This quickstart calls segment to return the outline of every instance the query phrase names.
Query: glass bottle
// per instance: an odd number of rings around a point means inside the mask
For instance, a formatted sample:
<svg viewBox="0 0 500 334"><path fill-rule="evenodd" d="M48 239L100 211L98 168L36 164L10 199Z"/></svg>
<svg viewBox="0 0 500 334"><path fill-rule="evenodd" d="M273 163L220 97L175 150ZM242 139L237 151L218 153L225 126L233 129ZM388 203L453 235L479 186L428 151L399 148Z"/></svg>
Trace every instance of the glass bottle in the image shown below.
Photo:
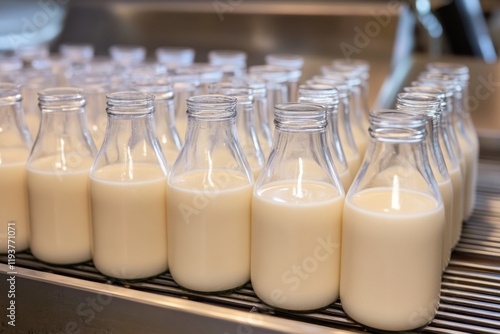
<svg viewBox="0 0 500 334"><path fill-rule="evenodd" d="M199 80L199 84L198 89L196 94L208 94L208 88L210 84L217 83L221 81L223 76L223 71L219 68L208 64L202 63L195 63L191 65L184 67L179 67L175 69L175 73L181 75L194 75L198 76Z"/></svg>
<svg viewBox="0 0 500 334"><path fill-rule="evenodd" d="M128 78L132 69L144 62L146 55L146 48L138 45L112 45L109 49L109 53L113 63L113 69L114 73L112 85L113 91L127 90L129 85Z"/></svg>
<svg viewBox="0 0 500 334"><path fill-rule="evenodd" d="M18 76L23 66L23 63L21 59L14 57L8 57L4 58L0 57L0 82L15 82L16 77Z"/></svg>
<svg viewBox="0 0 500 334"><path fill-rule="evenodd" d="M278 66L286 68L288 72L287 89L287 99L284 101L293 102L297 101L298 97L298 83L302 75L302 69L304 65L304 57L299 55L291 54L269 54L265 56L266 64L273 66Z"/></svg>
<svg viewBox="0 0 500 334"><path fill-rule="evenodd" d="M431 63L427 65L431 72L427 77L453 82L455 86L453 113L455 130L460 145L468 163L469 171L466 171L467 180L466 187L466 201L464 211L464 219L469 219L474 209L476 200L476 193L479 153L479 139L468 108L468 93L469 71L467 66L459 64L445 63Z"/></svg>
<svg viewBox="0 0 500 334"><path fill-rule="evenodd" d="M366 110L366 116L368 116L369 104L368 106L369 96L369 86L370 70L371 66L369 62L365 60L359 59L354 59L341 58L332 60L331 65L334 67L346 67L353 66L359 74L362 81L361 84L361 89L362 103L364 103L364 110Z"/></svg>
<svg viewBox="0 0 500 334"><path fill-rule="evenodd" d="M286 84L289 78L287 69L283 67L267 65L258 65L249 67L249 73L255 78L262 80L266 83L267 115L267 123L271 126L274 122L274 106L281 103L288 102L288 89Z"/></svg>
<svg viewBox="0 0 500 334"><path fill-rule="evenodd" d="M216 67L220 67L224 74L221 80L223 81L230 80L235 77L240 77L245 74L246 68L247 55L245 52L237 50L211 50L208 54L209 63Z"/></svg>
<svg viewBox="0 0 500 334"><path fill-rule="evenodd" d="M48 71L43 70L29 69L21 72L14 82L21 85L23 98L22 103L23 109L25 113L25 120L32 137L36 137L39 130L41 116L38 104L38 92L48 88L56 87L58 80L54 74Z"/></svg>
<svg viewBox="0 0 500 334"><path fill-rule="evenodd" d="M33 61L37 59L41 59L48 58L50 54L49 48L47 44L23 44L15 48L15 56L19 58L23 61L23 68L28 69L33 68L32 65Z"/></svg>
<svg viewBox="0 0 500 334"><path fill-rule="evenodd" d="M175 73L175 68L183 66L188 66L192 65L195 57L195 50L191 48L185 47L158 47L155 52L157 62L166 66L168 73Z"/></svg>
<svg viewBox="0 0 500 334"><path fill-rule="evenodd" d="M450 129L451 124L448 115L447 98L447 94L445 90L439 88L422 86L411 86L403 88L404 92L430 94L435 96L441 101L440 111L441 115L440 120L440 125L438 133L439 141L446 167L451 180L454 193L453 196L453 221L451 243L453 249L458 242L461 234L463 220L464 184L460 162L455 149L453 147L453 133Z"/></svg>
<svg viewBox="0 0 500 334"><path fill-rule="evenodd" d="M111 91L111 82L109 77L105 74L100 74L92 72L88 72L72 76L69 80L72 86L83 88L86 102L86 110L87 122L94 142L97 148L100 148L103 142L107 123L107 119L104 107L106 103L106 94Z"/></svg>
<svg viewBox="0 0 500 334"><path fill-rule="evenodd" d="M231 83L218 83L210 86L209 89L212 94L218 94L237 98L236 111L236 126L238 139L242 149L243 153L246 158L253 175L254 179L256 179L260 173L267 157L264 155L256 130L253 105L253 91L248 86L244 86Z"/></svg>
<svg viewBox="0 0 500 334"><path fill-rule="evenodd" d="M29 247L29 241L30 237L28 201L26 178L26 164L32 144L31 137L24 120L24 115L21 104L21 94L20 87L12 83L0 82L0 210L1 214L0 227L0 254L7 254L9 249L19 252L25 250Z"/></svg>
<svg viewBox="0 0 500 334"><path fill-rule="evenodd" d="M343 309L354 320L369 328L386 331L405 331L423 327L433 319L439 305L445 220L444 207L438 187L429 165L425 144L427 119L424 115L392 110L375 110L370 113L370 126L369 131L371 138L361 169L347 194L343 211L340 293Z"/></svg>
<svg viewBox="0 0 500 334"><path fill-rule="evenodd" d="M322 66L321 69L323 76L328 76L332 75L336 77L340 74L344 76L351 89L350 99L351 115L351 124L353 131L353 135L356 141L357 146L361 156L363 158L368 141L368 110L366 109L368 105L364 98L362 91L362 75L354 66Z"/></svg>
<svg viewBox="0 0 500 334"><path fill-rule="evenodd" d="M327 148L325 135L327 123L325 107L317 104L299 103L276 104L275 119L275 138L271 154L260 176L255 184L252 203L252 232L251 281L257 296L267 304L279 309L298 311L308 311L323 308L337 300L339 292L341 217L344 198L344 192Z"/></svg>
<svg viewBox="0 0 500 334"><path fill-rule="evenodd" d="M252 173L244 156L237 137L235 120L236 116L236 98L219 95L204 95L188 98L188 129L184 145L170 173L167 192L168 238L168 255L170 271L174 280L184 288L207 293L212 293L236 289L248 282L250 275L250 233L251 197L253 186Z"/></svg>
<svg viewBox="0 0 500 334"><path fill-rule="evenodd" d="M155 111L153 115L155 128L155 134L158 139L169 168L170 169L174 163L182 147L181 141L175 125L175 116L174 103L173 99L174 95L170 82L164 79L152 79L148 80L132 81L132 88L136 90L154 95L154 103Z"/></svg>
<svg viewBox="0 0 500 334"><path fill-rule="evenodd" d="M89 171L96 152L87 124L84 107L85 101L82 89L70 87L57 87L43 90L39 94L39 102L42 114L40 128L27 163L27 178L29 201L31 232L31 253L41 261L61 265L73 264L91 260L91 217L88 199L88 183Z"/></svg>
<svg viewBox="0 0 500 334"><path fill-rule="evenodd" d="M94 48L92 44L70 44L66 43L60 45L59 50L60 55L62 59L63 69L59 79L61 83L65 83L70 81L73 76L77 73L81 73L90 69L90 64L94 56Z"/></svg>
<svg viewBox="0 0 500 334"><path fill-rule="evenodd" d="M353 134L353 130L351 121L352 115L350 101L350 88L345 81L345 78L341 75L336 76L330 75L328 77L318 76L314 76L312 80L308 80L306 84L324 84L332 86L337 90L339 99L338 110L338 128L340 140L347 162L351 176L354 178L358 171L361 164L362 157L361 157Z"/></svg>
<svg viewBox="0 0 500 334"><path fill-rule="evenodd" d="M426 130L427 134L426 145L428 160L431 170L439 188L445 211L445 228L443 254L443 270L447 267L450 259L452 248L453 228L458 213L455 212L462 209L462 202L455 202L455 197L460 198L460 196L453 193L461 190L453 188L453 184L461 183L461 174L454 175L455 182L452 182L451 177L444 160L443 151L440 144L442 135L441 126L441 101L438 96L422 93L411 93L406 92L397 94L396 110L406 111L414 113L421 113L427 117L427 123Z"/></svg>
<svg viewBox="0 0 500 334"><path fill-rule="evenodd" d="M343 151L338 132L338 116L337 118L339 98L338 100L338 91L332 86L317 84L299 85L298 102L322 104L326 110L327 124L325 134L326 145L331 156L337 173L341 181L344 190L348 189L353 181L353 177L350 172L346 158Z"/></svg>
<svg viewBox="0 0 500 334"><path fill-rule="evenodd" d="M174 94L175 123L179 135L182 142L185 140L188 120L187 113L187 99L198 94L197 93L200 85L200 79L198 74L185 74L181 75L170 75L169 77L172 82L172 86Z"/></svg>
<svg viewBox="0 0 500 334"><path fill-rule="evenodd" d="M107 104L108 124L104 142L92 166L90 174L90 199L92 211L93 233L93 262L97 269L106 276L126 280L146 279L166 271L168 267L167 250L166 197L167 173L166 162L154 132L154 96L136 91L113 92L107 95Z"/></svg>

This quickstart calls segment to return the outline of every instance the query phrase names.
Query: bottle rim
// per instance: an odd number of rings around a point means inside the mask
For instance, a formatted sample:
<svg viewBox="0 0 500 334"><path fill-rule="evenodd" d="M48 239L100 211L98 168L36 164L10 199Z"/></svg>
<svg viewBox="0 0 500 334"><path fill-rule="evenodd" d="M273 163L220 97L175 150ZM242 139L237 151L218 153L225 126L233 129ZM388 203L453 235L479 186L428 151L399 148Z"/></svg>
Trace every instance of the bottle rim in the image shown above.
<svg viewBox="0 0 500 334"><path fill-rule="evenodd" d="M334 86L323 84L311 83L307 83L307 84L299 86L298 94L299 96L298 98L299 102L323 104L327 108L327 112L331 113L331 112L335 113L338 109L336 107L339 103L339 97L338 90Z"/></svg>
<svg viewBox="0 0 500 334"><path fill-rule="evenodd" d="M169 100L173 99L174 95L172 86L169 80L163 79L144 79L140 80L136 80L131 82L131 89L139 91L145 93L149 93L154 95L155 101L165 100Z"/></svg>
<svg viewBox="0 0 500 334"><path fill-rule="evenodd" d="M20 85L14 83L4 82L0 82L0 106L3 106L12 105L22 100L21 87Z"/></svg>
<svg viewBox="0 0 500 334"><path fill-rule="evenodd" d="M218 94L211 94L207 95L198 95L187 98L187 113L188 117L193 117L198 119L211 120L215 120L213 121L235 118L236 114L236 109L237 99L234 97Z"/></svg>
<svg viewBox="0 0 500 334"><path fill-rule="evenodd" d="M375 109L370 112L369 119L369 135L376 140L380 141L396 143L401 142L422 142L426 137L427 133L426 129L427 123L427 116L422 113L390 109Z"/></svg>
<svg viewBox="0 0 500 334"><path fill-rule="evenodd" d="M299 70L303 68L304 62L304 57L300 55L296 54L268 54L265 58L267 65L274 65L284 67L290 69Z"/></svg>
<svg viewBox="0 0 500 334"><path fill-rule="evenodd" d="M192 64L194 60L195 56L195 52L194 48L184 47L169 46L171 47L164 46L166 47L158 47L155 51L156 59L159 63L169 65L188 66Z"/></svg>
<svg viewBox="0 0 500 334"><path fill-rule="evenodd" d="M83 89L75 87L54 87L50 88L47 88L38 92L38 97L39 105L42 110L42 112L47 111L60 111L83 110L82 108L86 103Z"/></svg>
<svg viewBox="0 0 500 334"><path fill-rule="evenodd" d="M435 95L417 92L402 92L397 95L396 101L397 109L401 108L407 111L422 112L431 117L441 114L441 101L438 96Z"/></svg>
<svg viewBox="0 0 500 334"><path fill-rule="evenodd" d="M320 131L325 129L327 125L327 108L323 105L316 103L294 102L287 102L289 103L276 104L274 110L274 121L276 129L284 131L295 132Z"/></svg>
<svg viewBox="0 0 500 334"><path fill-rule="evenodd" d="M245 105L252 104L254 98L252 89L246 85L242 84L238 84L227 82L221 83L216 83L209 85L209 93L234 97L237 99L237 105Z"/></svg>
<svg viewBox="0 0 500 334"><path fill-rule="evenodd" d="M135 115L139 116L154 113L154 95L138 91L121 91L119 92L114 92L106 95L107 101L106 106L107 104L106 112L111 115L127 115L131 116Z"/></svg>

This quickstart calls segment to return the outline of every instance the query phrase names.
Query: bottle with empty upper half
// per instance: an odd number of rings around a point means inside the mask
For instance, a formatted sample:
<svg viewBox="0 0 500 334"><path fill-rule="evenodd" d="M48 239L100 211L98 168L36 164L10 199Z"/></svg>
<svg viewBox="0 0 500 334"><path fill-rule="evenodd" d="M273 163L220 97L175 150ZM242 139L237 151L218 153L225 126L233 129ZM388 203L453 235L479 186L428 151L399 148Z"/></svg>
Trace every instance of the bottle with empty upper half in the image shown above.
<svg viewBox="0 0 500 334"><path fill-rule="evenodd" d="M326 143L327 114L324 105L306 103L289 103L275 105L275 136L271 153L268 160L255 184L252 203L252 230L251 275L252 285L258 297L267 304L278 309L297 311L309 311L323 308L336 301L339 295L341 218L344 199L344 192Z"/></svg>
<svg viewBox="0 0 500 334"><path fill-rule="evenodd" d="M385 331L408 331L423 327L432 320L437 311L439 303L445 228L445 211L440 191L429 164L426 147L426 115L407 111L385 110L376 110L370 113L370 142L360 170L346 196L342 221L342 235L340 293L342 307L353 320L369 328Z"/></svg>
<svg viewBox="0 0 500 334"><path fill-rule="evenodd" d="M169 175L167 199L168 231L168 250L169 268L174 280L184 288L205 293L213 293L235 289L247 283L250 277L250 237L251 197L253 186L252 172L239 142L236 127L236 97L215 94L195 96L187 100L187 111L188 123L184 145Z"/></svg>
<svg viewBox="0 0 500 334"><path fill-rule="evenodd" d="M21 102L22 97L20 87L12 83L0 82L0 254L10 254L14 251L20 252L29 248L29 216L26 177L26 164L32 144L31 136L25 122Z"/></svg>
<svg viewBox="0 0 500 334"><path fill-rule="evenodd" d="M93 234L93 261L97 269L106 276L126 280L139 280L155 276L167 270L167 233L166 208L167 165L154 129L154 96L146 93L134 91L125 91L107 94L107 105L108 125L103 144L92 166L90 174L90 199L92 212Z"/></svg>
<svg viewBox="0 0 500 334"><path fill-rule="evenodd" d="M31 253L41 261L59 265L80 263L91 260L91 216L88 198L89 194L88 180L90 167L95 156L96 149L87 125L84 94L82 89L70 87L57 87L44 90L39 93L39 102L42 115L40 128L27 163L27 178L29 201L31 236Z"/></svg>

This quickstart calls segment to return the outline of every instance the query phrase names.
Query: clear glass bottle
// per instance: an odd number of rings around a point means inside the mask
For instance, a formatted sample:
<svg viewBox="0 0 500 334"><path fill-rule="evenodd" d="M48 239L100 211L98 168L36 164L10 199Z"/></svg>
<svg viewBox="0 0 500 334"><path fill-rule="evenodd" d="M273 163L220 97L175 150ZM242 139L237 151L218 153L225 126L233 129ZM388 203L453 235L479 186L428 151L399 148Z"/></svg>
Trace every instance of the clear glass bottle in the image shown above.
<svg viewBox="0 0 500 334"><path fill-rule="evenodd" d="M175 73L175 68L185 66L189 66L193 64L195 56L195 51L193 48L183 47L158 47L155 52L157 62L166 66L168 73Z"/></svg>
<svg viewBox="0 0 500 334"><path fill-rule="evenodd" d="M142 46L136 45L112 45L109 49L109 53L113 61L119 68L124 69L129 69L145 61L146 55L146 48Z"/></svg>
<svg viewBox="0 0 500 334"><path fill-rule="evenodd" d="M253 77L262 80L266 83L267 117L268 121L266 122L271 126L274 122L274 106L277 104L288 102L288 93L287 82L289 77L287 69L283 67L267 65L257 65L249 67L249 74Z"/></svg>
<svg viewBox="0 0 500 334"><path fill-rule="evenodd" d="M64 84L69 83L72 77L77 73L81 73L90 69L90 64L94 56L94 48L92 44L72 44L66 43L60 45L59 50L60 55L62 59L62 65L63 69L59 79L60 83Z"/></svg>
<svg viewBox="0 0 500 334"><path fill-rule="evenodd" d="M286 68L288 72L287 89L287 102L293 102L297 101L298 97L298 83L302 75L302 69L304 65L304 57L299 55L291 54L269 54L265 56L266 64L273 66L280 66Z"/></svg>
<svg viewBox="0 0 500 334"><path fill-rule="evenodd" d="M308 80L306 84L324 84L332 86L337 90L339 99L338 110L338 130L341 143L351 175L354 179L358 171L361 164L362 158L360 155L353 133L353 129L351 125L351 120L352 116L350 102L350 88L345 81L345 78L341 75L335 76L329 75L328 77L318 76L314 76L312 80Z"/></svg>
<svg viewBox="0 0 500 334"><path fill-rule="evenodd" d="M351 173L343 150L338 131L338 106L339 102L338 95L338 91L332 86L317 84L310 84L306 85L300 85L298 93L298 102L322 104L326 110L327 123L325 135L326 143L329 152L331 156L337 173L341 181L344 191L348 190L352 182L354 177Z"/></svg>
<svg viewBox="0 0 500 334"><path fill-rule="evenodd" d="M169 168L170 169L173 165L182 147L181 141L175 125L175 113L173 97L174 97L172 86L168 80L164 79L152 79L148 80L132 81L132 88L145 93L153 94L155 98L154 102L155 110L153 115L155 127L155 134L158 139Z"/></svg>
<svg viewBox="0 0 500 334"><path fill-rule="evenodd" d="M21 59L15 57L11 57L1 58L0 56L0 82L15 82L16 77L18 76L23 66L23 63Z"/></svg>
<svg viewBox="0 0 500 334"><path fill-rule="evenodd" d="M351 125L356 143L361 156L363 158L368 142L368 132L367 130L369 126L368 121L368 109L367 111L368 104L362 92L363 74L358 71L354 66L322 66L321 71L325 77L332 76L336 77L340 74L346 78L346 83L350 86L351 90L350 99L351 99L350 104Z"/></svg>
<svg viewBox="0 0 500 334"><path fill-rule="evenodd" d="M83 88L86 102L86 113L88 125L94 142L97 148L100 148L103 142L107 123L107 119L105 111L106 99L106 94L111 91L111 82L109 77L105 74L100 74L91 72L88 72L72 76L69 80L70 84L75 87Z"/></svg>
<svg viewBox="0 0 500 334"><path fill-rule="evenodd" d="M354 59L341 58L337 59L333 59L331 63L332 67L354 67L359 74L362 80L361 86L361 90L362 100L365 105L364 108L367 112L366 114L368 117L369 104L368 106L369 96L369 86L370 70L371 66L369 62L365 60L359 59Z"/></svg>
<svg viewBox="0 0 500 334"><path fill-rule="evenodd" d="M217 83L221 81L223 76L223 71L219 68L208 64L202 63L196 63L185 67L179 67L175 69L175 73L179 75L194 75L198 76L199 80L199 85L196 94L208 94L208 88L210 84Z"/></svg>
<svg viewBox="0 0 500 334"><path fill-rule="evenodd" d="M448 116L447 98L447 94L445 90L439 88L422 86L412 86L403 88L404 92L430 94L435 96L441 101L440 110L440 128L438 132L439 141L446 167L451 180L454 193L453 196L453 221L451 243L453 249L458 242L461 234L463 219L464 185L460 161L457 155L456 151L453 147L453 131L450 132L451 122Z"/></svg>
<svg viewBox="0 0 500 334"><path fill-rule="evenodd" d="M246 67L247 55L245 52L237 50L211 50L208 54L209 63L214 66L221 68L224 74L221 80L224 81L230 80L235 77L240 77L244 75L246 71Z"/></svg>
<svg viewBox="0 0 500 334"><path fill-rule="evenodd" d="M48 58L50 54L49 48L47 44L23 44L15 48L15 56L19 58L23 61L23 68L28 69L33 68L32 64L34 60L39 59Z"/></svg>
<svg viewBox="0 0 500 334"><path fill-rule="evenodd" d="M198 94L197 93L200 85L200 77L196 74L186 74L182 75L170 75L169 77L172 82L172 86L174 94L175 123L175 124L182 142L184 142L186 133L188 120L187 113L187 99Z"/></svg>
<svg viewBox="0 0 500 334"><path fill-rule="evenodd" d="M236 129L236 98L219 95L204 95L188 98L188 129L184 145L170 173L167 194L168 236L168 255L170 271L174 280L186 289L209 293L232 290L246 284L250 277L250 232L251 200L253 185L253 177L238 140Z"/></svg>
<svg viewBox="0 0 500 334"><path fill-rule="evenodd" d="M237 110L236 121L236 126L238 139L249 166L252 171L254 179L258 177L261 171L267 157L264 155L257 133L255 123L255 115L253 107L253 91L248 86L244 86L231 83L217 83L219 84L214 84L209 87L210 93L234 97L237 99L236 110Z"/></svg>
<svg viewBox="0 0 500 334"><path fill-rule="evenodd" d="M421 113L427 117L427 134L426 145L428 161L439 188L445 211L445 228L443 254L443 270L447 267L450 259L453 246L452 242L453 236L453 228L457 214L455 212L462 209L462 202L455 201L455 197L460 198L459 194L455 196L454 192L462 189L454 189L453 185L462 181L460 174L453 175L455 179L453 183L450 174L444 160L443 151L440 144L442 142L441 119L441 101L438 96L422 93L412 93L404 92L397 94L396 109L413 113Z"/></svg>
<svg viewBox="0 0 500 334"><path fill-rule="evenodd" d="M369 328L385 331L406 331L423 327L432 320L438 309L440 293L445 216L443 204L437 183L429 166L425 144L427 119L424 115L392 110L375 110L370 113L370 142L361 169L347 194L343 211L342 232L340 295L343 309L354 320Z"/></svg>
<svg viewBox="0 0 500 334"><path fill-rule="evenodd" d="M20 87L12 83L0 82L0 210L1 214L0 229L0 254L7 254L9 249L21 252L29 247L30 234L28 200L26 178L26 164L32 144L31 137L24 120L24 115L21 104L22 97Z"/></svg>
<svg viewBox="0 0 500 334"><path fill-rule="evenodd" d="M275 308L296 311L308 311L323 308L334 302L339 297L339 285L341 220L344 192L327 148L325 135L327 123L325 107L317 104L299 103L277 104L275 115L275 138L271 154L260 176L255 184L252 203L252 238L251 271L252 285L258 297Z"/></svg>
<svg viewBox="0 0 500 334"><path fill-rule="evenodd" d="M426 66L431 69L427 77L453 82L455 86L454 101L453 109L454 125L458 140L466 159L470 172L466 171L467 180L466 189L466 201L464 211L464 219L469 219L474 209L476 200L476 193L479 153L479 139L468 108L468 94L469 71L467 66L459 64L447 63L431 63Z"/></svg>
<svg viewBox="0 0 500 334"><path fill-rule="evenodd" d="M92 211L93 233L93 262L97 269L106 276L126 280L138 280L156 276L168 269L167 250L166 195L167 173L166 162L154 132L154 96L136 91L113 92L107 95L107 103L108 125L104 142L92 166L90 174L90 199Z"/></svg>
<svg viewBox="0 0 500 334"><path fill-rule="evenodd" d="M42 114L40 128L27 163L27 178L29 201L31 236L31 253L41 261L61 265L80 263L91 259L91 217L89 203L88 179L90 167L97 152L86 122L84 93L82 89L70 87L57 87L43 90L39 94L39 101Z"/></svg>
<svg viewBox="0 0 500 334"><path fill-rule="evenodd" d="M23 98L22 103L23 109L25 113L25 120L32 137L36 137L39 129L41 116L40 110L38 104L38 92L48 88L56 87L59 79L51 72L43 70L30 69L22 71L18 77L13 81L22 86L22 94Z"/></svg>

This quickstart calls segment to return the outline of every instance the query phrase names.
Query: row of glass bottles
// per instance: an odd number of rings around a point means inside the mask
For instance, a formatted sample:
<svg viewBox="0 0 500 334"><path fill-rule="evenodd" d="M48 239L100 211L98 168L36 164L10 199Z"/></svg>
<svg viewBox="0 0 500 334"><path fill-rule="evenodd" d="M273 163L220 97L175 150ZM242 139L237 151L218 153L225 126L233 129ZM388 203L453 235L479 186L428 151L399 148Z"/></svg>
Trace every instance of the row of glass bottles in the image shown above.
<svg viewBox="0 0 500 334"><path fill-rule="evenodd" d="M292 308L292 307L284 305L286 306L283 308ZM264 297L260 297L264 300L266 299ZM281 306L277 305L275 306L279 307ZM269 160L271 161L271 157ZM309 192L305 192L303 193L307 193ZM284 298L280 298L278 299L282 299ZM306 276L308 273L307 271ZM308 269L303 269L306 270ZM305 266L304 268L306 268ZM374 327L376 327L375 325ZM270 162L269 161L269 163L270 163ZM299 164L300 166L300 163ZM302 165L303 165L303 164L302 163ZM302 166L302 168L303 168L303 167ZM299 169L300 171L300 168ZM317 261L316 260L316 262L317 262ZM304 263L305 263L305 262L304 261ZM308 266L308 268L309 268L309 267ZM292 272L293 274L293 271ZM174 277L175 279L175 276ZM292 275L292 277L293 277L293 276ZM299 275L299 277L300 277L300 276ZM425 281L425 280L424 279L424 281ZM256 289L256 291L257 291L257 290ZM344 299L343 298L343 300L344 300ZM272 304L272 303L271 302L271 304ZM362 322L363 322L363 321L362 320Z"/></svg>

